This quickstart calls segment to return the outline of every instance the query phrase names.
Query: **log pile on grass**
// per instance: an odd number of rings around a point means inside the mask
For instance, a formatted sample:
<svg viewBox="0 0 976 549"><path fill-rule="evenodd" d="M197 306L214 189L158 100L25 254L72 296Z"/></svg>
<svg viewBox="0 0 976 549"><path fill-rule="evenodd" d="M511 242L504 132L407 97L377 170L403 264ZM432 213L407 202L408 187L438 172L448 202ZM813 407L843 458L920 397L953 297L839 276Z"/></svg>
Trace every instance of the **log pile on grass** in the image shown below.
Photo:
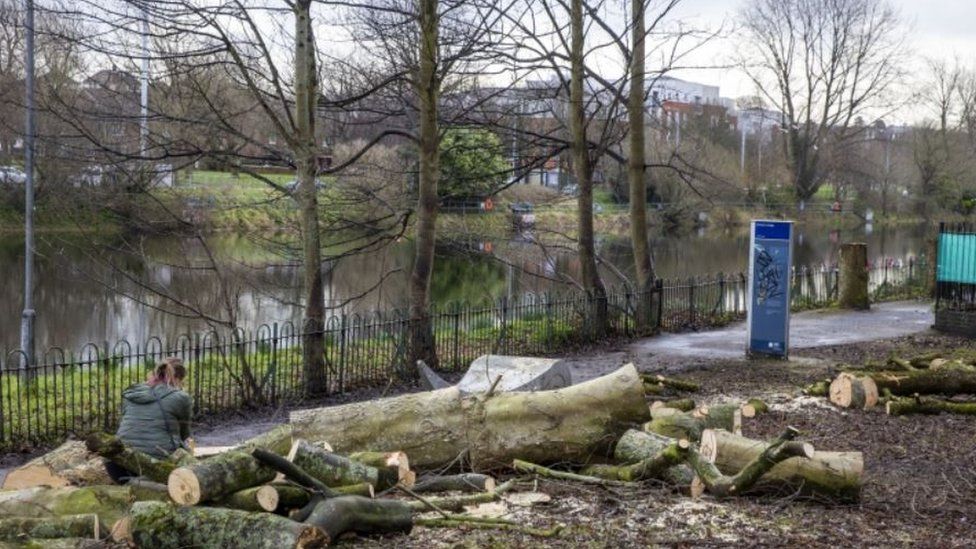
<svg viewBox="0 0 976 549"><path fill-rule="evenodd" d="M477 517L466 512L467 507L503 499L516 485L516 478L498 485L494 474L511 472L604 486L625 486L648 482L664 483L689 496L733 497L756 493L797 491L847 501L858 499L862 468L860 454L827 454L795 439L799 433L791 428L770 443L739 437L742 420L764 412L767 405L759 400L702 406L683 398L646 404L645 381L630 364L613 373L582 384L551 391L464 395L451 388L315 410L244 444L194 457L184 453L161 461L127 448L111 435L96 434L88 438L89 455L62 461L89 467L97 455L109 458L143 475L124 486L40 487L0 493L0 535L53 543L52 538L111 538L138 547L242 546L275 548L322 547L343 537L407 534L416 526L506 529L542 538L559 534L560 524L541 529L502 519ZM40 465L58 462L53 455Z"/></svg>

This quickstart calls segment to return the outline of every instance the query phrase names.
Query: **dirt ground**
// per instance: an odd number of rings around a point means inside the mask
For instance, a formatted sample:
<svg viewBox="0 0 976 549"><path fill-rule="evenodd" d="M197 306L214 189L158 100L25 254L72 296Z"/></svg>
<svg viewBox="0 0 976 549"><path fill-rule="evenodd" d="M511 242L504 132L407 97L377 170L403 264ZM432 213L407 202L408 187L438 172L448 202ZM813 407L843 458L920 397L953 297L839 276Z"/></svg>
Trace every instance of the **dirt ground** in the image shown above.
<svg viewBox="0 0 976 549"><path fill-rule="evenodd" d="M953 415L888 417L881 408L865 411L840 410L824 399L801 396L800 387L832 375L838 363L857 364L885 360L891 355L910 357L936 350L976 353L976 344L969 340L930 334L925 334L882 341L807 349L796 354L793 361L696 360L678 359L670 363L655 360L656 367L701 383L703 389L695 398L705 403L759 396L768 400L772 412L744 422L743 435L755 438L773 438L789 425L801 430L802 438L821 450L864 452L865 472L862 500L858 505L836 505L801 500L795 497L750 497L719 501L709 497L693 500L652 484L632 489L592 487L566 482L526 479L519 489L536 490L551 495L551 502L526 508L510 504L508 518L539 528L565 525L556 537L542 538L504 531L417 528L410 536L355 542L364 545L394 545L401 547L610 547L645 546L706 547L714 546L891 547L976 547L976 418ZM593 355L604 359L608 352Z"/></svg>

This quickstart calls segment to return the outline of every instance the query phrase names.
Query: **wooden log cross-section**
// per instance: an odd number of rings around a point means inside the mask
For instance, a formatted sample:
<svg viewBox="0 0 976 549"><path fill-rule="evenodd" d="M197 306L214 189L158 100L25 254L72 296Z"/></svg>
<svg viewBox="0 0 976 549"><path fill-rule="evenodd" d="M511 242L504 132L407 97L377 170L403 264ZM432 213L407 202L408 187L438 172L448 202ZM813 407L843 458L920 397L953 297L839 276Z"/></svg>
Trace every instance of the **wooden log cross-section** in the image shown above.
<svg viewBox="0 0 976 549"><path fill-rule="evenodd" d="M73 440L65 443L51 451L32 460L8 473L4 479L2 490L15 490L39 486L58 487L73 485L82 486L111 484L112 482L105 468L104 459L97 455L93 456L86 447L84 441Z"/></svg>
<svg viewBox="0 0 976 549"><path fill-rule="evenodd" d="M223 453L190 465L175 469L169 476L167 482L169 493L172 500L182 505L196 505L202 502L219 499L239 491L269 482L276 477L276 471L257 460L251 454L244 451L235 450Z"/></svg>
<svg viewBox="0 0 976 549"><path fill-rule="evenodd" d="M879 398L878 387L872 378L867 376L858 377L846 372L838 375L831 383L829 387L829 398L831 402L843 408L866 409L874 407L877 403Z"/></svg>
<svg viewBox="0 0 976 549"><path fill-rule="evenodd" d="M644 397L641 379L633 365L627 365L616 371L589 381L561 389L546 391L463 396L455 387L295 413L290 417L296 434L310 441L328 441L341 454L363 451L406 452L414 468L431 469L451 463L464 453L475 470L506 467L516 458L539 463L572 462L585 463L597 452L605 452L616 438L632 425L647 421L649 413Z"/></svg>

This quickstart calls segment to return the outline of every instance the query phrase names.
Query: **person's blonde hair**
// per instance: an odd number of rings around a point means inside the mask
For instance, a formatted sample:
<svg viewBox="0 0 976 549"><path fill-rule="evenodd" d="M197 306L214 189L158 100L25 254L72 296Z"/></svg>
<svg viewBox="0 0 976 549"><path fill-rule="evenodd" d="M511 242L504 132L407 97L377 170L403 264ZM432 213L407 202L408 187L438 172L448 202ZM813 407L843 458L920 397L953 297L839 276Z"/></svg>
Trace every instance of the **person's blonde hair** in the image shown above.
<svg viewBox="0 0 976 549"><path fill-rule="evenodd" d="M164 384L172 386L182 386L182 381L186 375L186 369L181 359L177 357L167 357L156 366L153 372L151 372L147 381L150 386L154 386L160 384Z"/></svg>

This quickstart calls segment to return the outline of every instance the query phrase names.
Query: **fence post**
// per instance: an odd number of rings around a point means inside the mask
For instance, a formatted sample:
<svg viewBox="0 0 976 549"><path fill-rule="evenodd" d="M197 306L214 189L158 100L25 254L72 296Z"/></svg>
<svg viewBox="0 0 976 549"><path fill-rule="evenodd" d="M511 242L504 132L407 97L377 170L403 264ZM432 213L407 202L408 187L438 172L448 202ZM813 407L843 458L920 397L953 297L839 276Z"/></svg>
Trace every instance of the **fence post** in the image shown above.
<svg viewBox="0 0 976 549"><path fill-rule="evenodd" d="M270 367L272 372L271 385L270 389L271 393L271 402L273 406L277 406L279 389L278 386L278 381L284 377L281 374L278 370L278 362L277 357L279 332L278 327L278 323L274 322L272 326L271 351Z"/></svg>
<svg viewBox="0 0 976 549"><path fill-rule="evenodd" d="M508 299L507 295L502 297L502 322L498 352L502 354L507 354L507 348L509 344L508 339L507 326L508 328Z"/></svg>
<svg viewBox="0 0 976 549"><path fill-rule="evenodd" d="M103 385L102 406L100 412L103 417L103 429L107 432L111 430L109 408L110 404L110 364L111 358L109 354L109 344L107 340L103 342L104 348L104 353L102 363L102 387Z"/></svg>
<svg viewBox="0 0 976 549"><path fill-rule="evenodd" d="M631 319L631 315L633 314L635 318L635 325L636 323L636 315L639 314L635 306L632 310L630 288L627 288L625 294L626 303L625 303L624 326L624 334L628 336L632 335L630 331Z"/></svg>
<svg viewBox="0 0 976 549"><path fill-rule="evenodd" d="M694 326L695 316L694 291L695 281L695 277L690 277L687 284L688 290L689 314L689 324Z"/></svg>
<svg viewBox="0 0 976 549"><path fill-rule="evenodd" d="M546 291L545 295L546 303L546 344L551 346L553 334L553 328L552 297L550 293Z"/></svg>
<svg viewBox="0 0 976 549"><path fill-rule="evenodd" d="M460 367L459 329L459 323L461 306L460 302L456 302L454 308L453 319L454 323L453 344L453 357L452 370Z"/></svg>
<svg viewBox="0 0 976 549"><path fill-rule="evenodd" d="M726 288L725 290L726 283L725 274L721 272L718 274L719 296L719 309L720 315L724 316L726 311Z"/></svg>
<svg viewBox="0 0 976 549"><path fill-rule="evenodd" d="M655 288L657 295L657 310L656 329L660 331L663 327L663 314L664 292L664 280L659 278L655 282Z"/></svg>
<svg viewBox="0 0 976 549"><path fill-rule="evenodd" d="M346 351L347 316L344 312L341 316L340 327L340 338L339 361L338 367L339 371L338 391L343 394L344 390L344 384L346 363L345 359Z"/></svg>

